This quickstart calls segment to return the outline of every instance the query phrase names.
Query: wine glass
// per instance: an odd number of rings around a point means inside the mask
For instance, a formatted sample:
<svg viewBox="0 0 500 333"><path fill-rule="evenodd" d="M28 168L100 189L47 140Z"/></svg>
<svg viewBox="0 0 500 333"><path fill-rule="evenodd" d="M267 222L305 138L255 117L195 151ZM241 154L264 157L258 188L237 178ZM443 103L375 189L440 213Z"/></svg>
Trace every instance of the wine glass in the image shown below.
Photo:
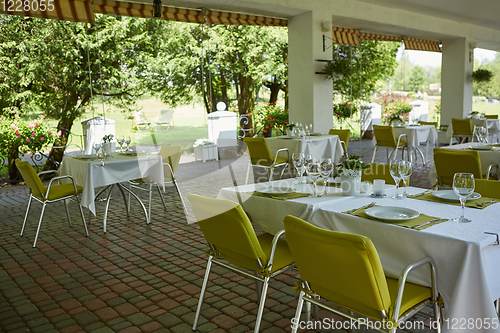
<svg viewBox="0 0 500 333"><path fill-rule="evenodd" d="M118 135L117 138L117 142L120 146L120 151L123 151L123 148L122 147L125 142L125 136L122 136Z"/></svg>
<svg viewBox="0 0 500 333"><path fill-rule="evenodd" d="M305 169L305 157L304 153L293 153L292 156L292 161L295 168L299 174L299 179L296 183L295 181L294 184L304 184L305 182L303 178L303 176Z"/></svg>
<svg viewBox="0 0 500 333"><path fill-rule="evenodd" d="M455 173L453 180L453 189L459 198L462 210L461 217L453 219L453 221L460 222L464 223L471 222L471 219L465 218L464 215L464 209L466 201L472 194L475 188L474 175L470 173Z"/></svg>
<svg viewBox="0 0 500 333"><path fill-rule="evenodd" d="M124 139L126 140L124 141L127 146L127 151L131 150L130 149L129 146L131 142L131 138L132 137L128 136Z"/></svg>
<svg viewBox="0 0 500 333"><path fill-rule="evenodd" d="M399 172L403 182L404 187L404 191L402 195L403 197L407 197L408 195L406 191L407 183L412 174L413 169L412 167L412 163L411 161L407 161L401 160L399 163Z"/></svg>
<svg viewBox="0 0 500 333"><path fill-rule="evenodd" d="M314 187L313 197L317 197L317 179L319 178L320 174L320 163L316 160L312 160L311 162L307 163L307 170L308 176L309 176L313 179L313 183Z"/></svg>
<svg viewBox="0 0 500 333"><path fill-rule="evenodd" d="M403 199L403 196L399 194L399 182L400 184L401 176L399 170L399 164L396 160L392 160L389 165L389 167L390 173L395 182L396 186L396 194L390 198L394 199Z"/></svg>
<svg viewBox="0 0 500 333"><path fill-rule="evenodd" d="M99 151L101 147L101 144L97 142L94 142L92 145L93 148L95 152L96 157L97 156L99 155Z"/></svg>
<svg viewBox="0 0 500 333"><path fill-rule="evenodd" d="M328 179L332 173L334 165L331 158L321 158L320 163L320 175L323 180L325 187L325 194L326 192L326 186L328 186Z"/></svg>

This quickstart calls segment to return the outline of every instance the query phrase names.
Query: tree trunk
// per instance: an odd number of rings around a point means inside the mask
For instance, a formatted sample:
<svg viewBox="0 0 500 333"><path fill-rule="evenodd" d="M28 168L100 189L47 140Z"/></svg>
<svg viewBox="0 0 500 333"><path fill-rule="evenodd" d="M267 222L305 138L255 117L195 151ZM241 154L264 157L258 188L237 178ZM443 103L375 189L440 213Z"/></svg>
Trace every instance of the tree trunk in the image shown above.
<svg viewBox="0 0 500 333"><path fill-rule="evenodd" d="M226 73L222 71L221 70L220 76L221 74L221 99L226 105L226 110L230 109L229 108L229 102L227 92L227 86Z"/></svg>
<svg viewBox="0 0 500 333"><path fill-rule="evenodd" d="M267 82L266 81L265 86L270 89L271 93L270 94L269 103L272 104L276 103L278 98L279 91L283 88L281 84L281 83L276 82L276 77L273 82Z"/></svg>
<svg viewBox="0 0 500 333"><path fill-rule="evenodd" d="M63 158L65 150L65 146L67 145L71 131L72 126L75 118L69 118L63 117L59 122L57 126L57 131L61 131L61 135L57 141L54 144L49 155L47 160L43 167L43 171L48 170L57 170Z"/></svg>
<svg viewBox="0 0 500 333"><path fill-rule="evenodd" d="M253 85L253 81L251 77L246 77L241 74L238 74L238 81L240 89L240 92L238 96L238 107L240 115L247 115L251 112L253 108L253 104L252 91L251 89ZM249 119L248 124L242 124L242 128L249 129L253 128L252 120L250 116ZM253 131L245 132L245 136L249 137L253 136Z"/></svg>

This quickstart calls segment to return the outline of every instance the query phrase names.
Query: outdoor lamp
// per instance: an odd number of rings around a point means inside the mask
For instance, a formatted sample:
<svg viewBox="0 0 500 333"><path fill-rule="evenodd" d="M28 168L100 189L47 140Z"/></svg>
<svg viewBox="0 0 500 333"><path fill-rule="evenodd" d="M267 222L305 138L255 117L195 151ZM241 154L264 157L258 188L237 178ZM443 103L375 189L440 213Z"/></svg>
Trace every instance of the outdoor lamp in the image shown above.
<svg viewBox="0 0 500 333"><path fill-rule="evenodd" d="M162 14L162 1L160 0L154 0L153 5L153 17L156 18L161 18Z"/></svg>

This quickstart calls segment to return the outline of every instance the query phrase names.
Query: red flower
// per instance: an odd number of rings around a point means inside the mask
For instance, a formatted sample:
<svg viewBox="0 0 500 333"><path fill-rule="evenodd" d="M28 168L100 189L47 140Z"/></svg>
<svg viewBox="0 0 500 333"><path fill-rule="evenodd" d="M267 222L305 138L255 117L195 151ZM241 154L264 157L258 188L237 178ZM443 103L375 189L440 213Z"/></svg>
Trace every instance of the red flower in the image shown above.
<svg viewBox="0 0 500 333"><path fill-rule="evenodd" d="M265 126L266 129L270 128L268 127L270 126ZM266 132L267 132L267 131L266 130Z"/></svg>
<svg viewBox="0 0 500 333"><path fill-rule="evenodd" d="M283 122L286 124L288 124L288 121Z"/></svg>
<svg viewBox="0 0 500 333"><path fill-rule="evenodd" d="M265 133L268 133L268 131L266 130L262 131Z"/></svg>

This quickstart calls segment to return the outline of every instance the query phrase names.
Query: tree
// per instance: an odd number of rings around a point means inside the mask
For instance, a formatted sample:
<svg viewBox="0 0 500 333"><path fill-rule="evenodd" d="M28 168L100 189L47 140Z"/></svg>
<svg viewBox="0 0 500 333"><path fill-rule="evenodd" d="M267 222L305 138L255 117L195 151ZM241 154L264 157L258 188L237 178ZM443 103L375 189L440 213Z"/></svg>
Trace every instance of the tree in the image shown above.
<svg viewBox="0 0 500 333"><path fill-rule="evenodd" d="M396 58L396 54L400 43L388 42L362 41L360 46L349 46L333 45L333 60L328 62L324 69L327 79L333 79L334 92L342 95L344 99L357 100L362 99L376 91L379 80L385 79L394 74L395 69L397 65Z"/></svg>
<svg viewBox="0 0 500 333"><path fill-rule="evenodd" d="M424 69L420 66L414 66L410 78L409 83L409 87L412 91L416 91L415 92L424 90L425 74L425 73Z"/></svg>

